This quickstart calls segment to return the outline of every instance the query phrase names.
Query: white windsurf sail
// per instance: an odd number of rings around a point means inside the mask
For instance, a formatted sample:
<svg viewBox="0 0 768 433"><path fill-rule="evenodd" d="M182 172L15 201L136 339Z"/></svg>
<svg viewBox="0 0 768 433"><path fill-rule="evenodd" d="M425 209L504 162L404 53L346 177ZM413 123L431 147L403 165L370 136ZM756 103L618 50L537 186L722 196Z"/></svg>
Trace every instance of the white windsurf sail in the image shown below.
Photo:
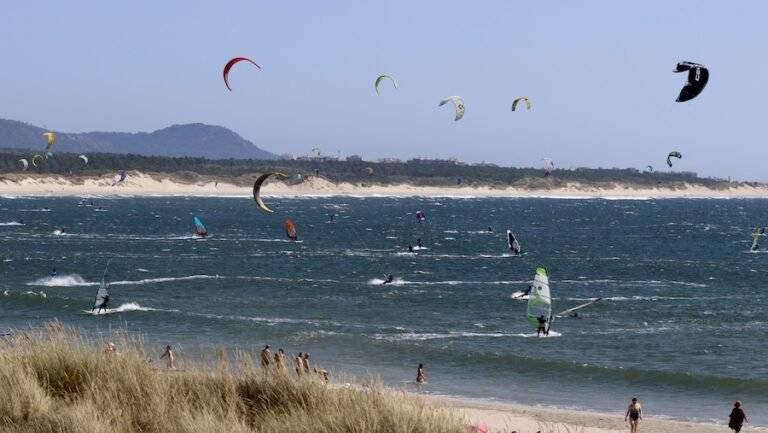
<svg viewBox="0 0 768 433"><path fill-rule="evenodd" d="M538 267L535 274L526 311L526 317L529 322L538 329L539 323L538 318L543 315L547 320L547 331L551 327L552 317L552 304L547 269L543 267Z"/></svg>
<svg viewBox="0 0 768 433"><path fill-rule="evenodd" d="M507 238L508 248L516 254L520 254L521 250L521 247L516 237L511 230L507 230Z"/></svg>
<svg viewBox="0 0 768 433"><path fill-rule="evenodd" d="M750 248L750 251L757 251L759 248L759 237L765 233L765 229L756 228L754 233L753 234L753 242Z"/></svg>
<svg viewBox="0 0 768 433"><path fill-rule="evenodd" d="M603 298L597 298L590 300L590 301L572 308L562 311L556 314L557 317L562 317L576 311L581 309L592 305L600 301Z"/></svg>
<svg viewBox="0 0 768 433"><path fill-rule="evenodd" d="M108 291L109 287L108 270L109 265L112 260L108 260L106 267L105 267L101 283L96 295L95 301L91 311L97 311L101 308L106 309L106 304L109 299L109 295Z"/></svg>

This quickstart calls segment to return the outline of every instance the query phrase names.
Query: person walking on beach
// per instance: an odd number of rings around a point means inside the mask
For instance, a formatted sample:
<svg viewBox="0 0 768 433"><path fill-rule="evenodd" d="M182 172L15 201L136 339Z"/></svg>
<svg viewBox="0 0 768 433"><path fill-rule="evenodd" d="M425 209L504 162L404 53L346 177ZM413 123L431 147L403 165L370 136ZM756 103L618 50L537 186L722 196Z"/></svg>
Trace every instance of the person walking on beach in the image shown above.
<svg viewBox="0 0 768 433"><path fill-rule="evenodd" d="M422 387L426 382L426 378L423 365L421 362L418 366L417 371L416 381L418 390L419 389L420 391Z"/></svg>
<svg viewBox="0 0 768 433"><path fill-rule="evenodd" d="M310 368L310 360L309 362L310 354L306 352L305 352L302 359L302 363L303 369L305 373L310 373L311 369Z"/></svg>
<svg viewBox="0 0 768 433"><path fill-rule="evenodd" d="M297 376L301 376L303 372L303 353L301 352L300 351L294 360L296 373L297 373Z"/></svg>
<svg viewBox="0 0 768 433"><path fill-rule="evenodd" d="M729 421L728 425L734 432L739 433L744 423L748 422L747 415L741 407L741 401L736 401L732 410L729 416Z"/></svg>
<svg viewBox="0 0 768 433"><path fill-rule="evenodd" d="M625 422L629 420L630 429L630 433L636 433L638 426L639 422L642 418L642 408L637 398L632 398L631 402L628 407L625 416Z"/></svg>
<svg viewBox="0 0 768 433"><path fill-rule="evenodd" d="M175 369L174 359L174 355L172 351L172 349L170 345L166 345L164 353L161 355L160 359L166 358L166 365L167 369L171 369L171 370Z"/></svg>
<svg viewBox="0 0 768 433"><path fill-rule="evenodd" d="M270 350L270 346L266 344L264 348L261 352L261 367L266 370L269 366L272 360L272 354Z"/></svg>

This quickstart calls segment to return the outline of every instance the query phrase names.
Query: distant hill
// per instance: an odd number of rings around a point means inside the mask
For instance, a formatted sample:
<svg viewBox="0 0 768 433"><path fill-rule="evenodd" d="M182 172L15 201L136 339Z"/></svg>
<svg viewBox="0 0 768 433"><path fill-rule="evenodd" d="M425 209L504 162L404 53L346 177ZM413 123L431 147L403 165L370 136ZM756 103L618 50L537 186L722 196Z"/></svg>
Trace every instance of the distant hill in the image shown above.
<svg viewBox="0 0 768 433"><path fill-rule="evenodd" d="M227 128L199 123L172 126L148 133L144 132L135 133L109 132L68 133L56 131L58 136L55 152L133 154L150 156L199 157L214 159L231 158L264 160L275 159L276 155L261 149ZM12 120L0 119L0 148L11 149L25 149L42 151L46 145L42 134L45 130L39 127Z"/></svg>

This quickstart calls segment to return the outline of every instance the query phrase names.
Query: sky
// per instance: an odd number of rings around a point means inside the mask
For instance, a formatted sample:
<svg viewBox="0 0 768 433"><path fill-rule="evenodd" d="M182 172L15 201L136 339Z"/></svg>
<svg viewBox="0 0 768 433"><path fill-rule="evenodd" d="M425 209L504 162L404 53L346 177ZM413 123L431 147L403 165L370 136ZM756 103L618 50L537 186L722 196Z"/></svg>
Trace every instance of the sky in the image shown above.
<svg viewBox="0 0 768 433"><path fill-rule="evenodd" d="M768 135L765 105L768 89L763 84L768 58L763 47L768 38L768 2L632 1L409 1L219 1L175 0L89 1L27 0L4 4L0 16L0 116L66 132L107 131L151 131L174 124L199 122L229 127L261 148L280 154L306 155L317 145L330 155L360 154L366 159L428 157L521 166L542 166L542 158L552 158L559 167L647 167L666 170L666 153L678 149L684 156L673 168L721 178L768 181L763 149ZM699 97L687 103L674 102L687 76L672 72L678 60L703 63L710 68L710 82ZM230 74L231 93L225 87L220 73L228 58L245 55L260 63L262 70L240 63ZM466 116L456 123L451 106L437 107L440 100L453 94L465 98ZM378 97L372 83L380 73L391 73L400 82L398 91L385 85ZM509 110L513 98L528 95L534 104L531 112Z"/></svg>

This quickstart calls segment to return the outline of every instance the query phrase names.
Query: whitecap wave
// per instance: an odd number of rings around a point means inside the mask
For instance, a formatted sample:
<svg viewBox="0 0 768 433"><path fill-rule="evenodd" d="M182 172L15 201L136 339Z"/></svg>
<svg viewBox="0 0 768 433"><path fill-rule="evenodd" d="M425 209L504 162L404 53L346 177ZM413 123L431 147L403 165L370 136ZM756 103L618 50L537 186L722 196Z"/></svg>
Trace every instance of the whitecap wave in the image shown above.
<svg viewBox="0 0 768 433"><path fill-rule="evenodd" d="M0 223L0 226L22 226L25 224L16 221L12 221L10 222L4 222Z"/></svg>
<svg viewBox="0 0 768 433"><path fill-rule="evenodd" d="M87 281L77 274L69 274L50 277L52 276L40 278L32 282L26 283L26 285L31 286L61 287L67 287L90 286L97 285L100 283L90 282Z"/></svg>
<svg viewBox="0 0 768 433"><path fill-rule="evenodd" d="M97 311L86 310L87 314L98 315L102 315L135 311L162 311L160 310L148 307L144 307L135 302L130 302L122 304L116 308Z"/></svg>
<svg viewBox="0 0 768 433"><path fill-rule="evenodd" d="M129 280L115 281L110 284L114 285L140 285L156 283L161 283L177 281L182 281L204 279L213 279L224 278L217 275L189 275L191 276L177 277L167 277L153 278L138 280Z"/></svg>

